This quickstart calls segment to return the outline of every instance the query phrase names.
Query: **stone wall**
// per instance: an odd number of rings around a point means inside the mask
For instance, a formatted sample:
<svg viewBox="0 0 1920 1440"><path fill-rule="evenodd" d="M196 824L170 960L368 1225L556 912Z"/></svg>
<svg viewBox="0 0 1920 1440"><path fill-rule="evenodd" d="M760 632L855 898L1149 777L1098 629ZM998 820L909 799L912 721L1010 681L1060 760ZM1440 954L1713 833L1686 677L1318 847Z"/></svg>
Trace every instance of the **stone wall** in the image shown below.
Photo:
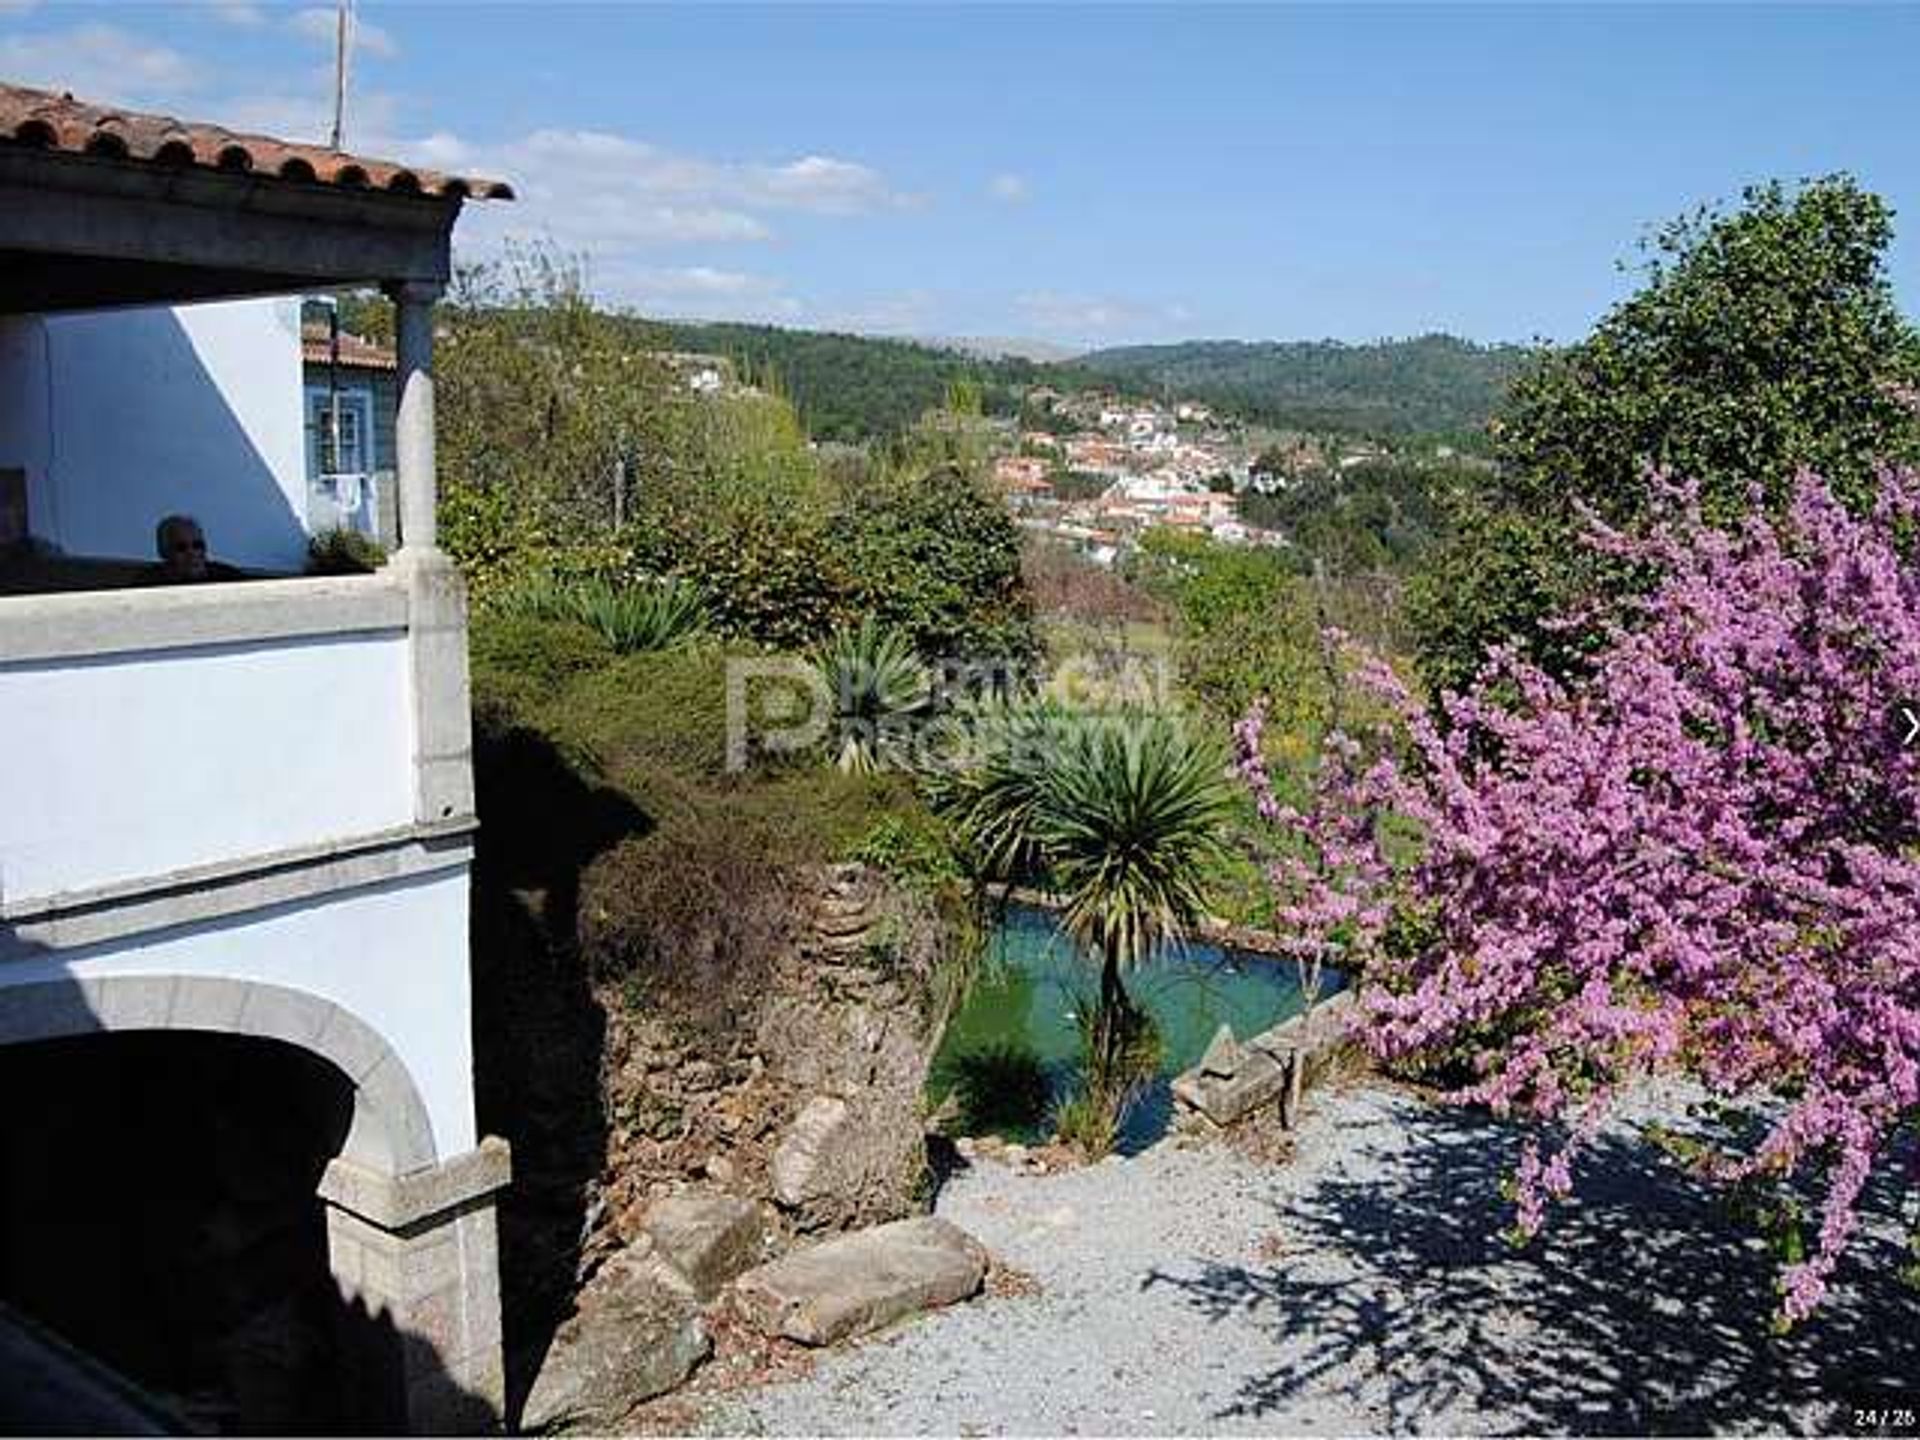
<svg viewBox="0 0 1920 1440"><path fill-rule="evenodd" d="M925 1159L920 1097L937 1038L933 994L945 938L931 907L860 866L839 866L810 873L801 887L788 937L722 1026L690 1026L673 1014L609 1003L603 1075L609 1125L607 1160L595 1244L631 1242L650 1203L693 1178L750 1199L772 1202L785 1225L796 1231L841 1228L905 1215L917 1207Z"/></svg>
<svg viewBox="0 0 1920 1440"><path fill-rule="evenodd" d="M1245 1042L1238 1042L1224 1026L1197 1065L1173 1079L1171 1087L1177 1106L1218 1126L1230 1125L1262 1109L1279 1105L1283 1126L1293 1128L1302 1094L1331 1071L1351 1045L1348 1037L1352 1016L1351 992L1343 992Z"/></svg>

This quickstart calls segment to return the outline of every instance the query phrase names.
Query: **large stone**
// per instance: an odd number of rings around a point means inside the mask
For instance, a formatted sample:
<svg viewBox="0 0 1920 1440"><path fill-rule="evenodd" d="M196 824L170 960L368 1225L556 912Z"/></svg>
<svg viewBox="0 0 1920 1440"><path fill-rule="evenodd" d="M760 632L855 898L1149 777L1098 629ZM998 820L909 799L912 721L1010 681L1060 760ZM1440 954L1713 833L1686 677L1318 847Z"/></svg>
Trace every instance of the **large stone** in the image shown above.
<svg viewBox="0 0 1920 1440"><path fill-rule="evenodd" d="M800 1209L829 1192L833 1152L846 1137L852 1122L851 1108L845 1100L834 1096L817 1096L809 1100L779 1141L770 1160L770 1178L774 1200L788 1209Z"/></svg>
<svg viewBox="0 0 1920 1440"><path fill-rule="evenodd" d="M524 1433L577 1425L606 1431L637 1404L679 1386L711 1352L711 1342L688 1287L660 1257L641 1247L632 1247L609 1259L580 1298L577 1311L558 1331L523 1406L519 1429Z"/></svg>
<svg viewBox="0 0 1920 1440"><path fill-rule="evenodd" d="M766 1334L818 1346L872 1331L906 1316L965 1299L980 1290L988 1255L976 1240L950 1223L934 1217L918 1217L860 1231L787 1256L742 1275L733 1287L745 1316Z"/></svg>
<svg viewBox="0 0 1920 1440"><path fill-rule="evenodd" d="M701 1300L711 1298L730 1280L760 1261L764 1235L760 1208L746 1199L715 1191L688 1191L666 1197L648 1210L641 1224L660 1254L686 1277Z"/></svg>

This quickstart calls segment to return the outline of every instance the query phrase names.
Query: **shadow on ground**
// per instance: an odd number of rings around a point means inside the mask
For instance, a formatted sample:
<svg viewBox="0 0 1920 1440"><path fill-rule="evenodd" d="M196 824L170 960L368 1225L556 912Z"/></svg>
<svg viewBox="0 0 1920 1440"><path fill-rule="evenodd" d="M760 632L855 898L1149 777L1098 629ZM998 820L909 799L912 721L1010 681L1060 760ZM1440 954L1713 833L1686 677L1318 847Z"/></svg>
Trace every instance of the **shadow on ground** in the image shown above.
<svg viewBox="0 0 1920 1440"><path fill-rule="evenodd" d="M1273 1416L1304 1400L1343 1400L1381 1429L1418 1429L1498 1414L1502 1430L1590 1433L1697 1433L1734 1428L1849 1430L1854 1406L1920 1406L1920 1297L1898 1279L1907 1225L1890 1182L1869 1198L1875 1217L1857 1240L1828 1300L1812 1321L1784 1338L1770 1333L1776 1268L1765 1246L1733 1218L1723 1198L1633 1132L1610 1132L1597 1141L1578 1169L1574 1200L1555 1209L1541 1238L1518 1252L1501 1237L1513 1214L1499 1187L1518 1149L1518 1131L1467 1111L1443 1108L1406 1123L1417 1102L1396 1097L1370 1118L1331 1138L1343 1154L1317 1186L1275 1205L1278 1256L1269 1267L1202 1263L1187 1273L1154 1270L1142 1287L1173 1287L1210 1323L1237 1317L1268 1327L1277 1345L1274 1369L1245 1376L1219 1419Z"/></svg>

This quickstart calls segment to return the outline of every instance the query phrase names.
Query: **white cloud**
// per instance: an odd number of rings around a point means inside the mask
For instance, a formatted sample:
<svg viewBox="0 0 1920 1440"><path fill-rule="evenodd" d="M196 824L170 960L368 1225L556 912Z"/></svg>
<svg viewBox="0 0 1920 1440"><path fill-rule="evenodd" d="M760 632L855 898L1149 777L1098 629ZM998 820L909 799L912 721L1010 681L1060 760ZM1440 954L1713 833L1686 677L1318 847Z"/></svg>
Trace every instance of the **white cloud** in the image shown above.
<svg viewBox="0 0 1920 1440"><path fill-rule="evenodd" d="M111 104L140 105L166 104L200 88L206 79L199 65L166 45L151 43L113 25L91 24L64 31L0 37L0 74L15 84L70 92L80 99Z"/></svg>
<svg viewBox="0 0 1920 1440"><path fill-rule="evenodd" d="M617 266L626 252L666 247L749 243L771 239L778 216L790 214L848 217L885 211L907 202L876 171L857 162L814 154L790 162L726 161L668 149L629 137L602 131L543 129L502 144L473 144L446 133L394 143L395 154L416 164L501 177L513 183L520 201L509 207L476 207L462 223L463 241L483 247L509 235L538 234Z"/></svg>
<svg viewBox="0 0 1920 1440"><path fill-rule="evenodd" d="M623 277L634 289L661 296L736 296L767 293L778 288L778 282L771 277L744 272L724 270L706 266L687 267L633 271Z"/></svg>
<svg viewBox="0 0 1920 1440"><path fill-rule="evenodd" d="M257 4L248 3L244 0L228 0L228 3L215 3L210 7L215 17L226 23L240 28L257 29L265 26L267 22L266 12Z"/></svg>
<svg viewBox="0 0 1920 1440"><path fill-rule="evenodd" d="M680 267L595 266L589 277L596 292L616 303L631 306L646 314L684 318L791 321L803 312L801 301L786 292L782 281L772 276L699 265Z"/></svg>
<svg viewBox="0 0 1920 1440"><path fill-rule="evenodd" d="M988 183L988 193L994 199L1007 204L1019 204L1028 199L1031 193L1028 181L1020 175L1009 172L995 175Z"/></svg>
<svg viewBox="0 0 1920 1440"><path fill-rule="evenodd" d="M298 10L287 18L288 28L311 41L331 48L337 41L337 12L334 8L314 6ZM352 51L357 55L368 55L383 59L391 59L399 53L399 47L388 31L361 18L356 11L351 11Z"/></svg>
<svg viewBox="0 0 1920 1440"><path fill-rule="evenodd" d="M509 238L539 238L586 257L597 292L660 313L793 321L817 313L776 278L706 263L715 247L759 244L796 216L844 221L908 209L919 203L872 167L847 157L802 150L787 157L717 157L656 145L631 136L590 129L546 128L490 143L419 126L420 105L394 91L354 85L349 92L345 142L355 153L512 182L518 202L469 206L456 237L463 253L485 256ZM326 138L332 119L331 65L303 46L272 71L206 68L167 46L106 24L41 35L0 36L0 75L105 102L162 109L239 130L313 143ZM924 329L932 301L918 294L851 301L831 313L832 324L864 330ZM235 0L213 7L221 21L242 27L265 21L330 45L335 12L317 5L290 12ZM390 35L360 22L361 50L394 54Z"/></svg>

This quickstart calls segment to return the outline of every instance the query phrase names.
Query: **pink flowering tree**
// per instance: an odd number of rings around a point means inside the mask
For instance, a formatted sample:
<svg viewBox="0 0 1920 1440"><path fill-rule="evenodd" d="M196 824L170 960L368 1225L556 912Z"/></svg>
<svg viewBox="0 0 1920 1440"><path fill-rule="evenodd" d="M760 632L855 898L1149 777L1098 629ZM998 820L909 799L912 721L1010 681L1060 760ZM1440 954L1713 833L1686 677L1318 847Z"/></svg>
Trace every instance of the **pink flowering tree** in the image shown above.
<svg viewBox="0 0 1920 1440"><path fill-rule="evenodd" d="M1239 765L1266 818L1288 837L1290 857L1274 868L1281 929L1303 960L1341 963L1357 973L1360 1036L1383 1059L1468 1044L1475 1077L1460 1097L1540 1121L1516 1174L1519 1230L1536 1232L1548 1201L1570 1191L1573 1162L1625 1083L1656 1071L1685 1071L1722 1096L1765 1100L1763 1139L1708 1166L1721 1179L1812 1173L1825 1185L1818 1243L1782 1273L1782 1324L1809 1314L1850 1237L1865 1180L1920 1111L1920 743L1908 744L1907 701L1920 715L1920 570L1904 558L1920 525L1920 478L1887 474L1872 514L1852 516L1817 477L1803 474L1782 517L1755 514L1732 533L1703 525L1688 488L1670 488L1664 518L1642 539L1594 528L1593 544L1663 576L1624 621L1607 629L1587 677L1562 684L1509 654L1497 656L1467 693L1444 696L1430 712L1382 664L1360 660L1356 674L1396 715L1378 734L1330 736L1310 801L1301 809L1277 803L1262 757L1260 709L1237 726Z"/></svg>

